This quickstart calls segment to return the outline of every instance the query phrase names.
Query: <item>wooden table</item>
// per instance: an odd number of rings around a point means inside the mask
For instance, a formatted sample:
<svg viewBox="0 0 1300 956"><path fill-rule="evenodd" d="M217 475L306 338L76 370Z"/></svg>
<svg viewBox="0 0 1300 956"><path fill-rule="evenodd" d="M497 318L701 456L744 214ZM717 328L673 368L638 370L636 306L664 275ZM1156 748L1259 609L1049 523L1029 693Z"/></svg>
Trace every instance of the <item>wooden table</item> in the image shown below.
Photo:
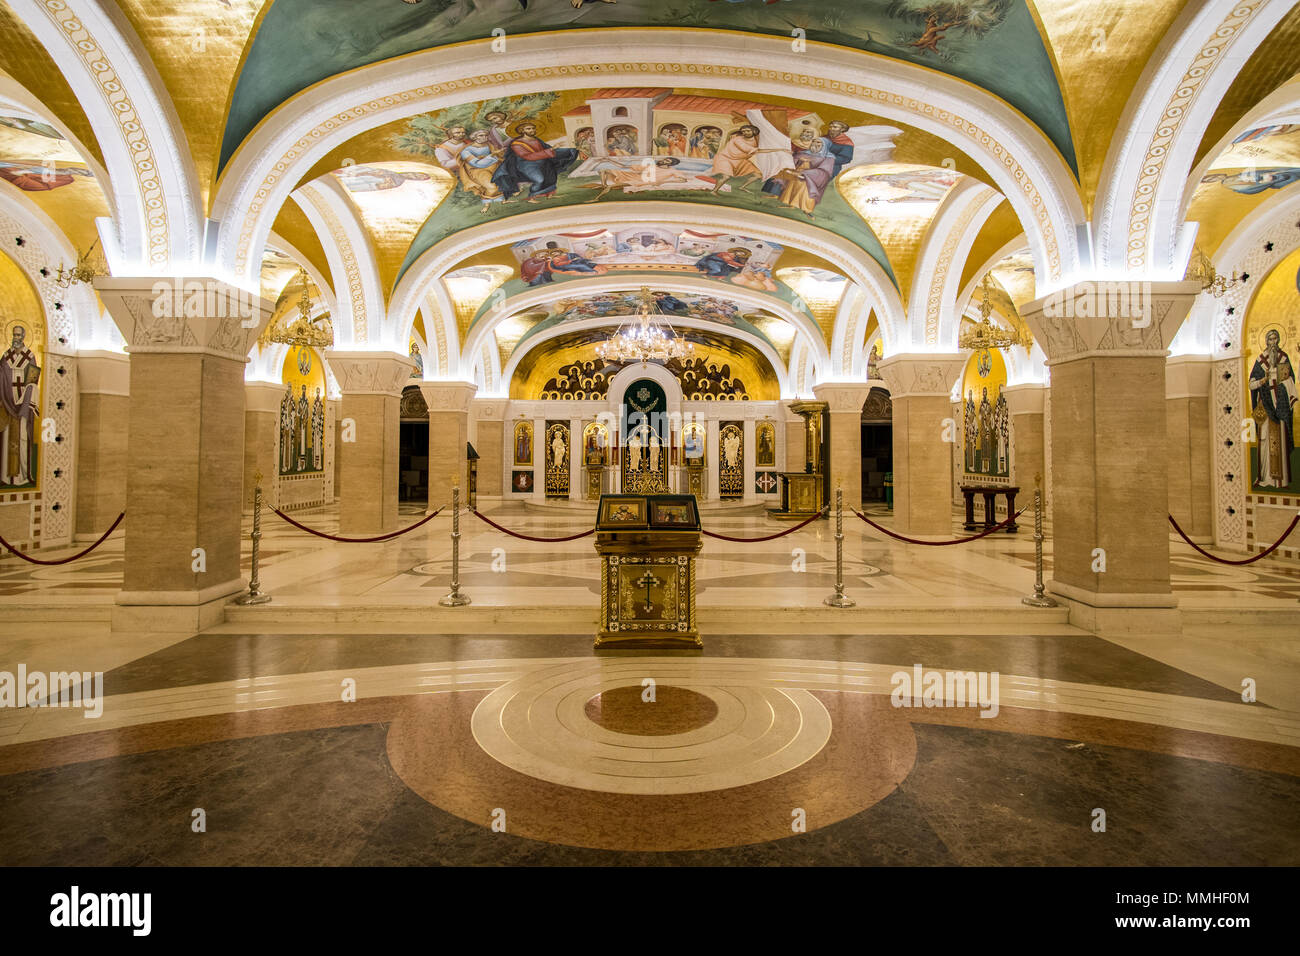
<svg viewBox="0 0 1300 956"><path fill-rule="evenodd" d="M1004 529L1006 533L1017 533L1018 526L1013 517L1016 513L1015 502L1019 487L1000 485L961 485L960 489L964 497L965 507L965 520L964 529L968 531L985 530L993 527L998 523L995 516L995 500L998 495L1005 495L1006 499L1008 516L1014 519ZM977 493L984 497L984 519L982 529L976 524L974 514L974 498Z"/></svg>

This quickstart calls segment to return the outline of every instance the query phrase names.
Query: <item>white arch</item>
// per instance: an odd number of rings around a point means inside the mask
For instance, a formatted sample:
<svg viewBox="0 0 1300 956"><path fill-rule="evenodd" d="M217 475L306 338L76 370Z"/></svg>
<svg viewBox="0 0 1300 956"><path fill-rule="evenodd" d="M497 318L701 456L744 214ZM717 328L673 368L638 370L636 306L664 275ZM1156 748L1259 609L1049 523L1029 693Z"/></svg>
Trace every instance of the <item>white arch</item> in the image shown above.
<svg viewBox="0 0 1300 956"><path fill-rule="evenodd" d="M44 310L48 336L47 349L66 354L82 349L123 350L123 341L114 323L102 313L91 287L81 282L61 290L54 280L59 265L73 266L77 260L77 252L57 225L21 190L8 182L0 181L0 232L5 238L5 251L25 273L36 291ZM16 243L17 238L23 239L23 246Z"/></svg>
<svg viewBox="0 0 1300 956"><path fill-rule="evenodd" d="M387 348L406 354L405 340L397 348L384 334L384 302L375 253L368 234L356 210L336 180L329 175L299 187L293 196L317 233L326 254L332 275L338 284L332 316L336 348L343 350L368 347Z"/></svg>
<svg viewBox="0 0 1300 956"><path fill-rule="evenodd" d="M573 322L562 322L522 342L512 353L500 376L498 390L504 394L490 397L508 397L509 386L521 361L529 352L548 341L566 334L604 327L612 328L617 325L619 318L610 316ZM764 340L746 331L734 328L724 328L726 335L749 344L762 354L771 366L778 382L780 398L792 398L788 371L784 363L771 345ZM718 323L707 320L674 317L673 324L676 329L693 329L717 333L720 328Z"/></svg>
<svg viewBox="0 0 1300 956"><path fill-rule="evenodd" d="M116 218L115 207L116 197L111 187L107 172L81 140L51 111L24 87L11 77L0 74L0 108L5 114L43 123L55 129L79 155L95 178L108 204L111 216Z"/></svg>
<svg viewBox="0 0 1300 956"><path fill-rule="evenodd" d="M950 353L956 349L960 314L956 308L962 267L983 225L1004 197L979 181L964 176L946 195L923 237L911 285L908 309L909 342L905 343L888 343L894 351L910 352L937 351Z"/></svg>
<svg viewBox="0 0 1300 956"><path fill-rule="evenodd" d="M104 156L115 215L113 236L105 251L114 275L186 275L200 271L205 223L192 154L172 102L152 62L125 16L111 0L11 0L10 4L57 63L86 114Z"/></svg>
<svg viewBox="0 0 1300 956"><path fill-rule="evenodd" d="M1212 259L1216 272L1239 277L1244 271L1250 279L1235 282L1221 299L1204 293L1198 296L1189 315L1171 344L1171 353L1176 355L1209 354L1216 359L1239 358L1243 353L1242 335L1248 307L1260 285L1273 268L1300 244L1300 190L1283 190L1268 198L1229 233ZM1271 242L1274 248L1266 250L1265 245Z"/></svg>
<svg viewBox="0 0 1300 956"><path fill-rule="evenodd" d="M325 309L333 316L337 310L336 296L331 284L316 266L292 244L273 231L269 236L267 246L290 256L305 271L317 290Z"/></svg>
<svg viewBox="0 0 1300 956"><path fill-rule="evenodd" d="M832 47L819 48L815 55L794 52L788 42L777 38L683 32L628 28L618 30L619 49L636 50L636 58L611 62L593 59L591 37L573 33L512 38L508 73L489 39L426 51L373 64L320 83L294 96L262 121L233 155L218 185L212 216L221 222L217 261L226 272L248 275L253 255L288 194L317 160L352 137L380 125L466 101L547 90L578 89L590 86L705 85L755 96L800 97L851 110L866 109L886 119L910 124L953 143L981 164L1029 227L1044 286L1064 286L1079 269L1075 226L1085 218L1076 182L1055 147L1039 129L1000 99L961 80L892 58Z"/></svg>
<svg viewBox="0 0 1300 956"><path fill-rule="evenodd" d="M420 308L426 333L437 354L425 358L425 379L457 380L462 377L460 373L460 338L454 308L444 292L440 297L432 287L422 300Z"/></svg>
<svg viewBox="0 0 1300 956"><path fill-rule="evenodd" d="M966 314L970 302L975 292L980 286L984 274L988 272L999 262L1006 257L1030 252L1025 234L1023 233L1005 244L979 265L957 296L955 308L959 314Z"/></svg>
<svg viewBox="0 0 1300 956"><path fill-rule="evenodd" d="M496 327L507 318L523 312L548 306L559 299L627 290L631 286L646 283L650 277L615 273L596 278L575 280L528 289L502 301L501 307L481 317L471 328L466 339L463 361L471 359L484 341L489 341ZM656 277L651 284L664 286L671 291L727 298L752 307L765 309L789 322L796 330L796 339L806 338L811 341L815 356L826 357L826 351L820 328L807 314L797 312L781 301L762 293L697 276L664 273L662 283ZM737 330L714 323L713 327L729 333ZM613 320L616 324L625 317L608 316L605 321ZM671 316L671 321L677 325L679 317Z"/></svg>
<svg viewBox="0 0 1300 956"><path fill-rule="evenodd" d="M1215 159L1230 146L1236 137L1249 130L1263 126L1300 123L1300 80L1292 79L1271 93L1251 109L1239 120L1209 149L1191 172L1184 187L1181 211L1185 215L1193 199L1195 191Z"/></svg>
<svg viewBox="0 0 1300 956"><path fill-rule="evenodd" d="M1199 145L1218 104L1246 61L1293 4L1293 0L1207 0L1185 7L1143 72L1118 124L1102 170L1095 219L1096 269L1099 274L1130 275L1153 279L1182 279L1195 230L1183 223L1183 191Z"/></svg>
<svg viewBox="0 0 1300 956"><path fill-rule="evenodd" d="M806 251L825 259L855 283L865 288L876 302L881 321L894 334L901 334L905 314L898 291L880 264L853 243L827 231L771 215L735 209L666 202L613 202L577 209L565 207L565 228L577 228L632 220L680 228L684 222L722 232L752 235ZM423 253L401 278L390 300L389 316L403 329L413 321L414 305L437 280L457 263L483 249L514 243L554 230L554 210L541 210L475 226L452 234ZM762 296L757 304L775 311L776 300ZM726 285L727 295L740 296L744 288ZM708 294L719 295L716 283ZM663 282L668 283L673 274L665 273Z"/></svg>
<svg viewBox="0 0 1300 956"><path fill-rule="evenodd" d="M845 380L854 380L860 371L859 346L865 334L874 302L856 283L850 283L840 300L833 325L829 364L829 376Z"/></svg>

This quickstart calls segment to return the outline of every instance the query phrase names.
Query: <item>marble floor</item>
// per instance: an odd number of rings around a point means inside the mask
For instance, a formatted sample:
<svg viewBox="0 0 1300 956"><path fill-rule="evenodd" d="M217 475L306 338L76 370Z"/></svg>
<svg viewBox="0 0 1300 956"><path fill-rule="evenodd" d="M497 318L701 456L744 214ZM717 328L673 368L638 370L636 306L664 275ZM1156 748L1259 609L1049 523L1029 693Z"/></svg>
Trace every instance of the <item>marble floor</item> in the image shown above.
<svg viewBox="0 0 1300 956"><path fill-rule="evenodd" d="M0 633L0 701L6 675L58 672L103 673L81 685L81 706L0 706L0 864L169 865L1300 865L1300 644L1283 611L1294 606L1300 575L1279 562L1226 570L1173 546L1179 600L1207 612L1175 633L1097 637L1055 618L1014 617L1005 629L973 632L960 619L974 608L1015 607L1032 586L1032 540L1023 532L947 549L898 545L854 519L845 527L846 579L859 602L952 608L949 628L785 627L775 609L819 606L834 583L834 540L825 521L762 546L709 540L701 557L699 605L714 612L703 652L592 652L592 630L539 614L546 605L597 606L591 539L560 544L521 542L464 517L462 587L497 618L465 618L465 627L390 626L367 609L429 608L447 588L450 549L445 519L388 544L332 544L271 520L264 543L263 582L280 616L246 613L196 635L113 632L101 620L30 621ZM49 570L0 565L0 592L11 607L109 608L121 574L120 540L81 564ZM492 518L536 536L581 532L583 517L495 507ZM706 528L741 537L779 530L759 514L706 515ZM1212 616L1245 604L1274 612L1279 621L1225 627ZM345 621L296 620L314 602L359 612ZM337 516L325 511L295 516L320 530L335 531Z"/></svg>

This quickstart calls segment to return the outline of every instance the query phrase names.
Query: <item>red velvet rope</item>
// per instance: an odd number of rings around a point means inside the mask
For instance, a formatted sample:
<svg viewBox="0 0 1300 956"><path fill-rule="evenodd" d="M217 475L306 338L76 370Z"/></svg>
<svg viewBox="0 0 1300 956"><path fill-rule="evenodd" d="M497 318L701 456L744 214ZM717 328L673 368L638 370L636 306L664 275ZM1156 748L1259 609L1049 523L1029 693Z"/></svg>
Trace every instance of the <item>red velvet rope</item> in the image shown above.
<svg viewBox="0 0 1300 956"><path fill-rule="evenodd" d="M819 512L801 523L780 532L765 536L754 538L740 538L711 532L706 530L702 532L706 536L727 541L745 543L754 543L772 540L791 534L805 527L812 522L822 517L823 512Z"/></svg>
<svg viewBox="0 0 1300 956"><path fill-rule="evenodd" d="M108 538L118 526L124 518L124 511L117 518L105 533L91 545L77 554L66 558L55 560L45 560L29 557L16 549L0 536L0 542L7 550L23 560L33 564L45 566L54 566L66 564L76 560L88 554L94 550Z"/></svg>
<svg viewBox="0 0 1300 956"><path fill-rule="evenodd" d="M594 528L575 535L551 538L527 535L512 531L506 528L474 510L470 512L494 528L513 537L534 542L553 543L566 542L583 538L594 533Z"/></svg>
<svg viewBox="0 0 1300 956"><path fill-rule="evenodd" d="M946 541L926 541L915 539L898 534L887 529L872 521L860 512L853 510L855 515L872 527L892 538L911 544L931 546L945 546L966 543L977 540L995 532L1013 523L1028 507L1022 509L1002 522L987 529L973 536Z"/></svg>
<svg viewBox="0 0 1300 956"><path fill-rule="evenodd" d="M291 525L307 533L332 541L347 543L372 543L384 541L403 535L420 527L438 515L444 509L441 507L416 523L404 529L383 535L363 538L350 538L328 534L308 527L296 521L277 508L271 508L272 511Z"/></svg>
<svg viewBox="0 0 1300 956"><path fill-rule="evenodd" d="M1236 566L1242 566L1252 564L1268 556L1280 546L1300 522L1300 512L1298 512L1281 536L1267 549L1246 559L1238 560L1224 559L1209 553L1194 542L1185 534L1172 515L1168 515L1168 520L1185 542L1204 557L1221 564Z"/></svg>

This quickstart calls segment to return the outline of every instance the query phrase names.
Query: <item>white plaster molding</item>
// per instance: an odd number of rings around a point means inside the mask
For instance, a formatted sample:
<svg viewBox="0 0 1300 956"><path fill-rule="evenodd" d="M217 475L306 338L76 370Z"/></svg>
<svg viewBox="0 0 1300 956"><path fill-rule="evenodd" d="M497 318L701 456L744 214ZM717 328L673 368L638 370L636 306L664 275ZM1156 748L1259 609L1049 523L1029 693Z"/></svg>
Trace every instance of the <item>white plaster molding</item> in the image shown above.
<svg viewBox="0 0 1300 956"><path fill-rule="evenodd" d="M956 308L962 267L982 226L1005 197L977 180L964 176L946 195L923 237L911 283L911 292L908 307L909 342L894 344L899 351L926 349L950 351L956 348L961 314Z"/></svg>
<svg viewBox="0 0 1300 956"><path fill-rule="evenodd" d="M611 323L611 316L579 321L560 323L520 343L512 353L505 368L501 370L499 394L507 394L515 372L523 358L534 349L548 341L566 334L600 328L616 328L617 321ZM728 327L722 327L726 335L748 344L761 353L771 366L778 383L779 392L782 399L792 397L788 370L779 355L767 342L744 330ZM674 316L671 321L674 327L680 329L693 329L718 333L721 327L715 322Z"/></svg>
<svg viewBox="0 0 1300 956"><path fill-rule="evenodd" d="M390 347L406 351L406 343L397 344L384 335L384 301L375 252L368 233L356 209L333 176L325 176L302 186L292 196L309 219L320 240L336 284L335 309L331 314L336 346L344 350L360 346Z"/></svg>
<svg viewBox="0 0 1300 956"><path fill-rule="evenodd" d="M796 329L796 340L807 339L817 355L823 358L827 355L820 326L806 313L795 312L787 303L765 294L698 276L664 273L662 282L651 276L611 273L605 276L544 285L527 289L501 301L500 307L480 316L471 328L466 339L464 361L472 361L485 342L491 342L495 348L494 331L500 323L516 314L548 308L558 300L603 293L627 291L643 284L678 292L729 299L755 309L764 309L783 318ZM507 389L511 372L517 363L512 356L505 369L496 368ZM700 326L729 334L740 331L729 326L714 323ZM615 326L627 316L606 316L602 322ZM569 331L576 327L573 323L562 323L554 328ZM679 316L667 316L673 325L681 324Z"/></svg>
<svg viewBox="0 0 1300 956"><path fill-rule="evenodd" d="M63 290L54 282L59 265L73 266L77 261L77 251L56 224L21 190L8 182L0 181L0 235L3 239L5 251L26 275L42 303L47 334L46 347L48 351L67 354L89 345L117 345L117 338L104 325L99 306L89 286L79 283Z"/></svg>
<svg viewBox="0 0 1300 956"><path fill-rule="evenodd" d="M1100 177L1100 190L1095 208L1096 272L1106 276L1126 274L1149 279L1174 280L1182 278L1191 249L1191 235L1182 220L1182 196L1200 143L1217 106L1245 62L1293 5L1293 0L1208 0L1186 6L1161 42L1141 76L1117 126Z"/></svg>
<svg viewBox="0 0 1300 956"><path fill-rule="evenodd" d="M575 229L633 220L678 229L685 223L719 232L749 235L818 255L864 289L875 302L880 323L889 334L901 336L906 315L897 289L882 266L855 244L823 229L764 213L689 203L647 201L643 202L608 202L580 208L564 207L564 228ZM390 300L389 315L400 328L408 328L413 321L415 305L430 287L441 287L440 278L464 259L488 248L511 244L555 231L557 207L528 213L458 231L431 247L416 260L399 281ZM656 282L668 288L683 276L664 272ZM778 311L779 300L757 294L763 307ZM750 290L723 282L728 295L740 296ZM625 275L623 285L645 284L646 278ZM720 295L717 283L710 295ZM472 354L469 341L463 354ZM823 341L819 327L815 337Z"/></svg>
<svg viewBox="0 0 1300 956"><path fill-rule="evenodd" d="M1074 178L1051 142L1023 116L995 96L958 79L894 59L829 46L819 48L816 57L794 52L787 41L769 37L628 28L619 31L620 49L635 49L637 57L610 62L593 61L590 37L574 32L512 38L508 65L492 49L492 40L475 41L387 60L318 83L284 103L258 126L231 158L213 205L213 217L222 222L218 258L222 268L246 275L278 209L309 168L332 149L360 133L407 117L469 101L548 90L617 86L703 86L742 93L748 98L771 96L808 99L843 109L864 110L920 128L951 142L981 164L1029 227L1045 284L1064 284L1078 269L1076 226L1085 216Z"/></svg>
<svg viewBox="0 0 1300 956"><path fill-rule="evenodd" d="M205 224L192 154L172 102L148 54L122 11L110 0L11 0L11 4L61 69L91 124L108 168L116 228L115 242L105 251L116 274L176 275L200 267Z"/></svg>

